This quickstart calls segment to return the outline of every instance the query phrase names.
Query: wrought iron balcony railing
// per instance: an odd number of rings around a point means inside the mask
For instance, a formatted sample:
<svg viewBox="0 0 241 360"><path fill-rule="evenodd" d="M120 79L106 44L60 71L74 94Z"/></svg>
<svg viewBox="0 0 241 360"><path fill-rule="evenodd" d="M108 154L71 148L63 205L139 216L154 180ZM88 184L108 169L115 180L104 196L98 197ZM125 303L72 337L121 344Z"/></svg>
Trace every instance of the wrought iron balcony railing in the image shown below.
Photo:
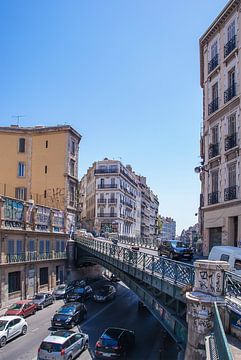
<svg viewBox="0 0 241 360"><path fill-rule="evenodd" d="M106 199L97 199L97 203L100 204L106 204Z"/></svg>
<svg viewBox="0 0 241 360"><path fill-rule="evenodd" d="M97 217L110 218L117 217L117 213L99 213L98 212Z"/></svg>
<svg viewBox="0 0 241 360"><path fill-rule="evenodd" d="M217 191L215 192L209 193L208 196L208 204L210 205L215 204L219 202L219 192Z"/></svg>
<svg viewBox="0 0 241 360"><path fill-rule="evenodd" d="M224 103L228 102L229 101L235 96L236 96L236 83L233 83L224 93Z"/></svg>
<svg viewBox="0 0 241 360"><path fill-rule="evenodd" d="M120 201L120 202L125 205L131 208L133 208L133 206L130 202L123 200Z"/></svg>
<svg viewBox="0 0 241 360"><path fill-rule="evenodd" d="M119 173L119 171L117 167L115 168L111 168L101 169L97 169L93 172L96 174L103 174L107 173L105 174L114 173Z"/></svg>
<svg viewBox="0 0 241 360"><path fill-rule="evenodd" d="M227 57L236 47L236 35L234 35L226 44L224 47L224 57Z"/></svg>
<svg viewBox="0 0 241 360"><path fill-rule="evenodd" d="M210 144L209 149L209 159L210 159L218 155L219 155L219 143L214 143L216 144Z"/></svg>
<svg viewBox="0 0 241 360"><path fill-rule="evenodd" d="M237 186L235 185L236 186L232 186L224 189L224 200L226 201L233 200L237 198Z"/></svg>
<svg viewBox="0 0 241 360"><path fill-rule="evenodd" d="M7 253L5 262L8 263L12 263L29 262L45 260L64 259L66 258L66 252L57 252L53 251L49 252L38 253L35 251L32 252L28 252L16 254L8 254Z"/></svg>
<svg viewBox="0 0 241 360"><path fill-rule="evenodd" d="M216 54L211 60L208 64L208 73L209 73L215 69L218 65L219 63L218 58L218 54Z"/></svg>
<svg viewBox="0 0 241 360"><path fill-rule="evenodd" d="M233 133L233 134L226 136L225 141L225 151L226 151L236 146L237 146L237 133Z"/></svg>
<svg viewBox="0 0 241 360"><path fill-rule="evenodd" d="M108 200L108 204L117 204L117 198L111 198L109 199Z"/></svg>
<svg viewBox="0 0 241 360"><path fill-rule="evenodd" d="M219 106L219 98L215 98L208 106L208 115L209 115L218 110Z"/></svg>
<svg viewBox="0 0 241 360"><path fill-rule="evenodd" d="M113 184L109 183L111 184L98 184L98 189L102 189L113 188L117 188L117 184Z"/></svg>

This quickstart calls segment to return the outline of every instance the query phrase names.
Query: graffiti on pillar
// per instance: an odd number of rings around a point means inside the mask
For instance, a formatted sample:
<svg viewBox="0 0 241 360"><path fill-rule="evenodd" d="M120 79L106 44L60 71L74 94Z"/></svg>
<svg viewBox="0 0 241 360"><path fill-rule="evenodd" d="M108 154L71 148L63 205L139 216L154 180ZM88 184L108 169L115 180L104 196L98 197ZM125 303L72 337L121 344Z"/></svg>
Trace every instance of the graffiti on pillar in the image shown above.
<svg viewBox="0 0 241 360"><path fill-rule="evenodd" d="M221 273L219 271L216 275L216 291L221 293L222 291L221 277Z"/></svg>
<svg viewBox="0 0 241 360"><path fill-rule="evenodd" d="M188 314L192 316L194 325L195 327L197 332L204 332L212 328L213 324L213 314L212 310L210 306L203 303L196 303L193 302L188 304Z"/></svg>

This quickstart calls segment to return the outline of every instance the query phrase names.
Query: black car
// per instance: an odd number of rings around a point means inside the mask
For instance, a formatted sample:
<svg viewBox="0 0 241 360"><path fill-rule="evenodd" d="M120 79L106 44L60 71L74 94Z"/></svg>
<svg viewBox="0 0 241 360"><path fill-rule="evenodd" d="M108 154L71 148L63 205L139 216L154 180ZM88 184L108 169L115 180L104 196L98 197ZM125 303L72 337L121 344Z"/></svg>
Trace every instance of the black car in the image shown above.
<svg viewBox="0 0 241 360"><path fill-rule="evenodd" d="M66 302L73 302L71 301L78 302L82 302L88 298L92 296L92 292L93 292L92 288L88 285L84 287L77 287L75 288L66 295Z"/></svg>
<svg viewBox="0 0 241 360"><path fill-rule="evenodd" d="M167 241L162 241L158 248L158 255L160 256L165 255L169 257L171 259L179 260L180 259L184 260L184 259L188 260L192 260L193 256L193 249L185 244L184 242L177 240L169 240Z"/></svg>
<svg viewBox="0 0 241 360"><path fill-rule="evenodd" d="M69 292L74 289L74 287L70 285L62 284L60 285L59 285L55 288L54 289L52 293L53 297L56 299L64 299L68 293Z"/></svg>
<svg viewBox="0 0 241 360"><path fill-rule="evenodd" d="M67 284L67 287L71 288L72 286L72 288L79 287L85 287L86 285L86 281L84 280L76 279L78 280L74 280L72 281Z"/></svg>
<svg viewBox="0 0 241 360"><path fill-rule="evenodd" d="M47 306L53 304L54 300L52 294L46 293L39 293L35 295L31 301L32 301L32 303L36 304L37 309L42 309Z"/></svg>
<svg viewBox="0 0 241 360"><path fill-rule="evenodd" d="M126 357L127 354L135 344L135 337L134 332L126 329L118 328L107 328L97 342L95 348L95 354L96 358L103 358L107 357L115 358Z"/></svg>
<svg viewBox="0 0 241 360"><path fill-rule="evenodd" d="M86 307L83 303L71 302L72 303L67 303L57 310L51 321L51 326L54 328L71 328L78 324L83 320L85 319L87 315L87 311Z"/></svg>
<svg viewBox="0 0 241 360"><path fill-rule="evenodd" d="M107 301L112 300L115 298L116 294L116 290L114 286L112 285L104 285L103 287L99 288L96 289L93 293L93 299L97 302L103 302Z"/></svg>

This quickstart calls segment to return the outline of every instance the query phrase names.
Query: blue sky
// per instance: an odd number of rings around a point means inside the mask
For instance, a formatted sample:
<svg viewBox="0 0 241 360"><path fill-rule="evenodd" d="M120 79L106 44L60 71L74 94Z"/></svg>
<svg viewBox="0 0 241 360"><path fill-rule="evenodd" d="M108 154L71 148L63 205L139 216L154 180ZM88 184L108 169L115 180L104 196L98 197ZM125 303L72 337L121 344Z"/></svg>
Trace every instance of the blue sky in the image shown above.
<svg viewBox="0 0 241 360"><path fill-rule="evenodd" d="M119 159L125 164L131 164L136 172L147 177L148 184L158 196L160 204L159 211L161 215L173 217L177 223L177 233L198 221L195 215L198 209L200 188L199 177L192 169L200 163L199 150L199 139L202 117L202 94L199 78L199 38L226 4L225 0L184 0L163 1L159 0L67 0L1 0L0 5L0 126L6 126L15 123L14 115L25 115L20 120L20 126L69 124L83 135L80 147L79 174L80 178L92 163L105 157Z"/></svg>

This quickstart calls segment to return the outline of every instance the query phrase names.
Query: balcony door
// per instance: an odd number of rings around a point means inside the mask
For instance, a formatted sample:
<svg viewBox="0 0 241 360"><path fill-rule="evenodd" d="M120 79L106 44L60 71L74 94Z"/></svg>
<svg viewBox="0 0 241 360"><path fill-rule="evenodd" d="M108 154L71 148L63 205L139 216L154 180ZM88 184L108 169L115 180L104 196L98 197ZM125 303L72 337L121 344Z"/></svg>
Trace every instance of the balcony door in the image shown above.
<svg viewBox="0 0 241 360"><path fill-rule="evenodd" d="M217 144L218 142L218 126L219 125L215 126L212 128L211 139L211 143L213 144Z"/></svg>
<svg viewBox="0 0 241 360"><path fill-rule="evenodd" d="M229 165L228 170L228 180L229 188L237 186L236 185L236 163L232 163L234 164Z"/></svg>
<svg viewBox="0 0 241 360"><path fill-rule="evenodd" d="M231 21L233 22L228 26L227 35L227 41L230 41L235 35L235 21Z"/></svg>
<svg viewBox="0 0 241 360"><path fill-rule="evenodd" d="M212 87L212 101L216 100L218 97L218 82L216 82Z"/></svg>
<svg viewBox="0 0 241 360"><path fill-rule="evenodd" d="M228 88L231 88L235 86L235 68L232 68L228 73Z"/></svg>
<svg viewBox="0 0 241 360"><path fill-rule="evenodd" d="M211 59L214 59L218 52L217 43L217 41L216 41L212 44L211 49Z"/></svg>
<svg viewBox="0 0 241 360"><path fill-rule="evenodd" d="M230 136L236 133L236 117L235 115L231 115L228 120L228 135Z"/></svg>

